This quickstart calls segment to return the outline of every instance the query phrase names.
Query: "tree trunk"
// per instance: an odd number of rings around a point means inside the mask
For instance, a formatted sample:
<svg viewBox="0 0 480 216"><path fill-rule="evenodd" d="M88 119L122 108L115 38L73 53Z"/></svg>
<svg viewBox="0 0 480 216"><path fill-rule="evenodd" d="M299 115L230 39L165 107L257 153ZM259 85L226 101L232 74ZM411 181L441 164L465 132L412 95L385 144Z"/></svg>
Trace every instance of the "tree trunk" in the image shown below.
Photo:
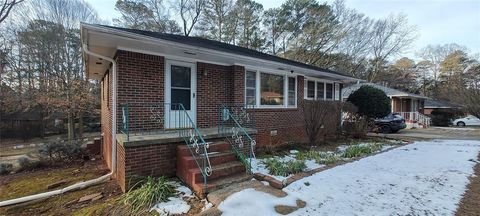
<svg viewBox="0 0 480 216"><path fill-rule="evenodd" d="M78 127L79 125L78 132L78 137L81 137L79 138L83 137L83 112L80 112L78 116L79 120L79 124Z"/></svg>
<svg viewBox="0 0 480 216"><path fill-rule="evenodd" d="M68 115L67 120L68 118L68 141L71 142L73 140L74 136L74 119L72 113L69 111L67 115Z"/></svg>

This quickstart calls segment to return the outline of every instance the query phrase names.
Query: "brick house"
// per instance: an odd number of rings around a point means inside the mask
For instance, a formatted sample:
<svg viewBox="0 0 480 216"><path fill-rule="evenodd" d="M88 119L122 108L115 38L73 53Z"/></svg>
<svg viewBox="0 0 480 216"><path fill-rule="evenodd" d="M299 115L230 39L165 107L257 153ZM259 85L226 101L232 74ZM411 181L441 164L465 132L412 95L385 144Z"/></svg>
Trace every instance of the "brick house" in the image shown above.
<svg viewBox="0 0 480 216"><path fill-rule="evenodd" d="M364 85L368 85L379 89L385 92L386 95L390 98L391 102L391 113L397 113L404 117L406 121L407 128L420 127L428 127L431 121L429 117L424 115L422 111L425 105L425 101L428 97L402 91L377 84L371 83L357 83L352 85L349 85L342 89L342 94L343 100L346 100L350 94L357 90Z"/></svg>
<svg viewBox="0 0 480 216"><path fill-rule="evenodd" d="M81 36L87 74L90 79L101 81L102 150L105 161L124 191L131 187L131 180L143 176L177 176L200 194L223 185L249 178L249 158L253 157L256 148L293 142L304 142L306 138L301 103L305 99L341 100L340 92L344 83L357 80L345 74L293 61L225 43L194 37L190 37L91 24L81 24Z"/></svg>

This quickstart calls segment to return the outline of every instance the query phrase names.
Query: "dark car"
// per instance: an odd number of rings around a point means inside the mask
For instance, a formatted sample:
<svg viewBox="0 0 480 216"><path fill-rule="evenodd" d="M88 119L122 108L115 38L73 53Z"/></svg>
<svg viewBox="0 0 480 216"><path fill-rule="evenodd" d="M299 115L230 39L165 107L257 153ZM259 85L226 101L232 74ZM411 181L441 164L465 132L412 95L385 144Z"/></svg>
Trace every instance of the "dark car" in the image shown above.
<svg viewBox="0 0 480 216"><path fill-rule="evenodd" d="M406 125L405 120L403 117L396 113L390 113L390 114L383 118L375 119L375 124L378 128L380 132L385 133L395 133L402 129L406 128Z"/></svg>

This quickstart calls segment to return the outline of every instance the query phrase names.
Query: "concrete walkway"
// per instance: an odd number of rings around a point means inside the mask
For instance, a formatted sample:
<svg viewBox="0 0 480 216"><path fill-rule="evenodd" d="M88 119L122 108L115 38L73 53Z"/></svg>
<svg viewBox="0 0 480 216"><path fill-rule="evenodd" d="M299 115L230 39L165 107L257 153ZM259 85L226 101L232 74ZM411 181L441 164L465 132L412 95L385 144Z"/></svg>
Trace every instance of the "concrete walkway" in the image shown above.
<svg viewBox="0 0 480 216"><path fill-rule="evenodd" d="M422 139L441 139L464 140L480 140L480 127L430 127L431 128L419 129L410 129L400 130L399 132L391 134L384 134L368 133L369 136L383 137L397 139L405 138Z"/></svg>

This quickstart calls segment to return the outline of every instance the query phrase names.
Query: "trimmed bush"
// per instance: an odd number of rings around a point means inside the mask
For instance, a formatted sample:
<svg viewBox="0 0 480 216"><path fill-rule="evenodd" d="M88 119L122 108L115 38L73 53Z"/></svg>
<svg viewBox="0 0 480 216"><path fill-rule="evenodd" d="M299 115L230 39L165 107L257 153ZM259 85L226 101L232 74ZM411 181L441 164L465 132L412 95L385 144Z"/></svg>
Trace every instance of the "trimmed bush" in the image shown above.
<svg viewBox="0 0 480 216"><path fill-rule="evenodd" d="M175 187L169 182L167 178L163 176L159 178L149 177L144 180L137 183L136 186L141 185L139 188L135 189L135 186L127 193L123 195L122 200L124 204L128 206L134 216L135 215L148 212L154 205L160 202L164 202L168 201L168 198L175 195Z"/></svg>
<svg viewBox="0 0 480 216"><path fill-rule="evenodd" d="M346 101L350 102L356 106L358 110L357 113L361 116L365 116L372 119L375 118L381 118L387 116L391 111L391 104L390 100L386 94L381 90L377 88L368 85L364 85L350 95Z"/></svg>
<svg viewBox="0 0 480 216"><path fill-rule="evenodd" d="M276 159L270 159L265 162L265 163L268 170L271 175L282 176L286 177L287 176L291 174L295 174L304 171L307 167L304 161L292 161L282 162Z"/></svg>
<svg viewBox="0 0 480 216"><path fill-rule="evenodd" d="M13 170L13 165L9 163L0 163L0 175L6 175L12 172Z"/></svg>

